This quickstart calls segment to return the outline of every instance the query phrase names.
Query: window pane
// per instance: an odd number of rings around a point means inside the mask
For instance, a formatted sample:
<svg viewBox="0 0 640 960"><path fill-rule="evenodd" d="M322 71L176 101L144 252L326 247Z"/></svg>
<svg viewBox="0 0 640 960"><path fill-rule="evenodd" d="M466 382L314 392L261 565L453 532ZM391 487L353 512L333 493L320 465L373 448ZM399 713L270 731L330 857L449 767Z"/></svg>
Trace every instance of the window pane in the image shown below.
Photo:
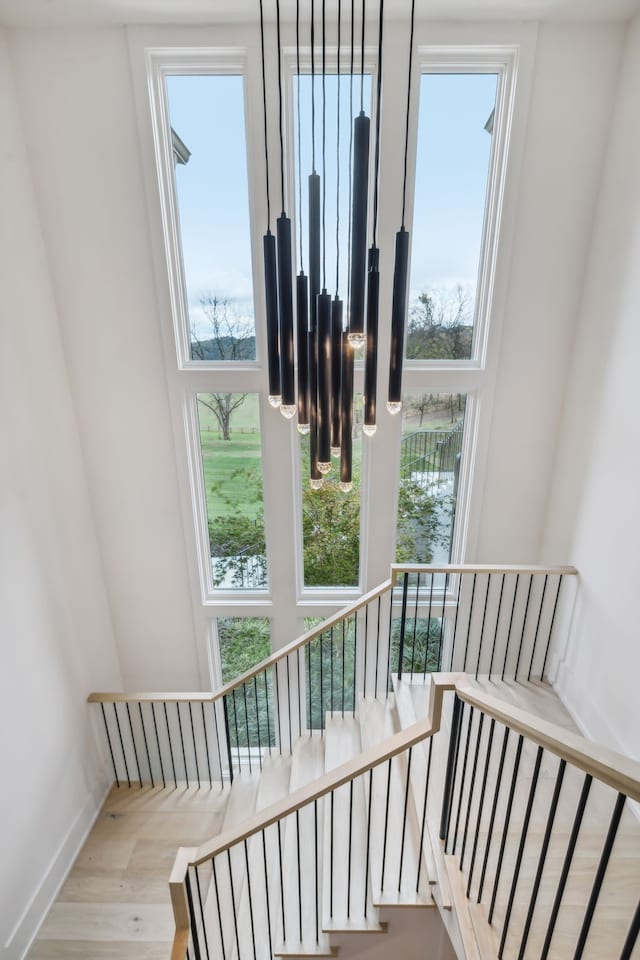
<svg viewBox="0 0 640 960"><path fill-rule="evenodd" d="M231 695L226 698L230 740L232 749L275 745L272 678L270 672L265 680L263 674L257 682L250 681L237 689L235 697ZM223 683L229 682L267 658L271 654L270 623L269 618L239 617L222 617L217 619L217 630Z"/></svg>
<svg viewBox="0 0 640 960"><path fill-rule="evenodd" d="M400 480L396 544L396 562L449 563L454 525L463 436L466 396L462 394L424 394L417 396L404 396L403 401L403 426L401 446Z"/></svg>
<svg viewBox="0 0 640 960"><path fill-rule="evenodd" d="M168 76L167 84L184 273L188 310L191 358L195 360L248 360L256 357L244 116L243 76Z"/></svg>
<svg viewBox="0 0 640 960"><path fill-rule="evenodd" d="M407 336L407 359L469 359L472 352L473 327L484 219L497 83L497 74L448 74L426 73L421 78L410 284L410 302Z"/></svg>
<svg viewBox="0 0 640 960"><path fill-rule="evenodd" d="M327 714L337 710L342 714L355 711L357 704L356 682L354 676L357 638L355 618L351 618L323 632L305 646L306 721L308 729L324 729ZM324 618L306 617L304 623L306 632L320 625Z"/></svg>
<svg viewBox="0 0 640 960"><path fill-rule="evenodd" d="M440 650L444 640L444 630L442 617L415 616L415 609L412 615L406 617L404 629L404 641L402 645L402 674L423 674L437 671L441 666ZM392 673L399 672L400 640L402 631L402 620L395 607L391 628L391 667Z"/></svg>
<svg viewBox="0 0 640 960"><path fill-rule="evenodd" d="M260 424L257 394L199 393L197 399L203 478L206 497L213 587L224 589L266 589L267 579L262 479Z"/></svg>
<svg viewBox="0 0 640 960"><path fill-rule="evenodd" d="M360 517L360 493L362 438L362 396L355 396L354 403L352 490L346 494L339 489L340 459L332 459L332 471L325 477L323 487L319 490L312 490L309 485L309 437L301 438L302 523L304 564L304 582L306 587L344 587L357 586L359 582Z"/></svg>

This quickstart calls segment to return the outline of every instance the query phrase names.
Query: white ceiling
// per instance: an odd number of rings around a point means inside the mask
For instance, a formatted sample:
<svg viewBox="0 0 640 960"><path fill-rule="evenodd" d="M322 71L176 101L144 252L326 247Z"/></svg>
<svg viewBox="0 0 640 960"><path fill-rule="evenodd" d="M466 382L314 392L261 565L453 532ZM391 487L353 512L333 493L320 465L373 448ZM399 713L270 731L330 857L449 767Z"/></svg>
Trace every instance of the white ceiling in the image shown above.
<svg viewBox="0 0 640 960"><path fill-rule="evenodd" d="M0 0L0 24L40 26L52 25L172 23L204 23L225 20L246 20L258 18L258 0ZM421 18L460 19L541 19L564 20L625 20L640 10L640 0L417 0L417 15ZM387 0L386 10L390 16L403 16L408 12L410 0ZM290 16L295 10L295 0L282 0L283 16ZM268 0L266 7L275 5Z"/></svg>

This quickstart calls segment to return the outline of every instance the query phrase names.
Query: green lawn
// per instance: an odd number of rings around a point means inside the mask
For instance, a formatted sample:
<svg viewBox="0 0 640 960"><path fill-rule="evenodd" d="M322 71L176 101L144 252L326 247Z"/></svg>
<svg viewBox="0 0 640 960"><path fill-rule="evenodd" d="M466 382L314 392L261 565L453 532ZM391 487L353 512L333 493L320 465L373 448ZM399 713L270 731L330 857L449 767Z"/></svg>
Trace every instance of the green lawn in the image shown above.
<svg viewBox="0 0 640 960"><path fill-rule="evenodd" d="M261 441L259 427L258 397L250 393L232 415L231 440L224 441L213 412L198 403L203 470L208 512L208 517L241 515L254 520L262 508Z"/></svg>

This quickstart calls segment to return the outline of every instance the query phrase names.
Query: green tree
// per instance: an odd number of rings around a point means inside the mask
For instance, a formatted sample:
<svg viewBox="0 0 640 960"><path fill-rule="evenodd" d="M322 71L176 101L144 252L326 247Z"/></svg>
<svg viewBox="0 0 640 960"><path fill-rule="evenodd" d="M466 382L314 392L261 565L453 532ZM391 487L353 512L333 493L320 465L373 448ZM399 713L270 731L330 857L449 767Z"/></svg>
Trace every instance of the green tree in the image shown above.
<svg viewBox="0 0 640 960"><path fill-rule="evenodd" d="M440 290L425 291L419 295L417 302L409 313L407 333L407 359L467 359L471 356L472 336L473 330L471 304L469 294L461 284L452 291Z"/></svg>

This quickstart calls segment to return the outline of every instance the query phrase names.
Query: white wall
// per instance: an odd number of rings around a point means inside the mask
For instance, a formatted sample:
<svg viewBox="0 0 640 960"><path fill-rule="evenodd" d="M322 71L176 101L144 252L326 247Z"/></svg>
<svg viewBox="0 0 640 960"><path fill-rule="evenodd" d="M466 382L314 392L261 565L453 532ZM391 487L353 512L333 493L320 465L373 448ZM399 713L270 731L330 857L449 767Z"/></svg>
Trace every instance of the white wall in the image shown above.
<svg viewBox="0 0 640 960"><path fill-rule="evenodd" d="M49 276L14 93L6 37L0 29L0 287L2 294L0 329L0 749L2 776L0 803L0 957L13 959L21 956L72 861L77 848L99 807L110 777L104 756L97 754L85 695L97 685L117 685L121 682L99 552L58 325L59 317Z"/></svg>
<svg viewBox="0 0 640 960"><path fill-rule="evenodd" d="M572 352L574 361L567 384L566 400L551 491L544 547L545 558L564 555L578 566L581 581L569 649L558 687L587 734L640 759L640 731L638 596L640 525L639 481L640 473L638 362L640 355L640 118L637 106L640 87L640 17L636 17L628 32L588 264L585 288Z"/></svg>
<svg viewBox="0 0 640 960"><path fill-rule="evenodd" d="M517 199L517 217L512 250L502 248L499 255L511 258L510 281L505 305L500 352L488 361L498 365L483 501L479 507L480 523L477 545L469 559L481 562L529 562L538 557L567 367L570 361L577 312L580 303L591 229L622 48L623 30L619 25L544 24L540 24L524 157ZM555 563L568 560L561 547L547 558Z"/></svg>
<svg viewBox="0 0 640 960"><path fill-rule="evenodd" d="M16 31L11 36L18 94L46 246L60 313L63 340L88 475L125 686L129 689L197 690L210 684L199 672L176 474L176 464L150 251L126 34L124 29Z"/></svg>

